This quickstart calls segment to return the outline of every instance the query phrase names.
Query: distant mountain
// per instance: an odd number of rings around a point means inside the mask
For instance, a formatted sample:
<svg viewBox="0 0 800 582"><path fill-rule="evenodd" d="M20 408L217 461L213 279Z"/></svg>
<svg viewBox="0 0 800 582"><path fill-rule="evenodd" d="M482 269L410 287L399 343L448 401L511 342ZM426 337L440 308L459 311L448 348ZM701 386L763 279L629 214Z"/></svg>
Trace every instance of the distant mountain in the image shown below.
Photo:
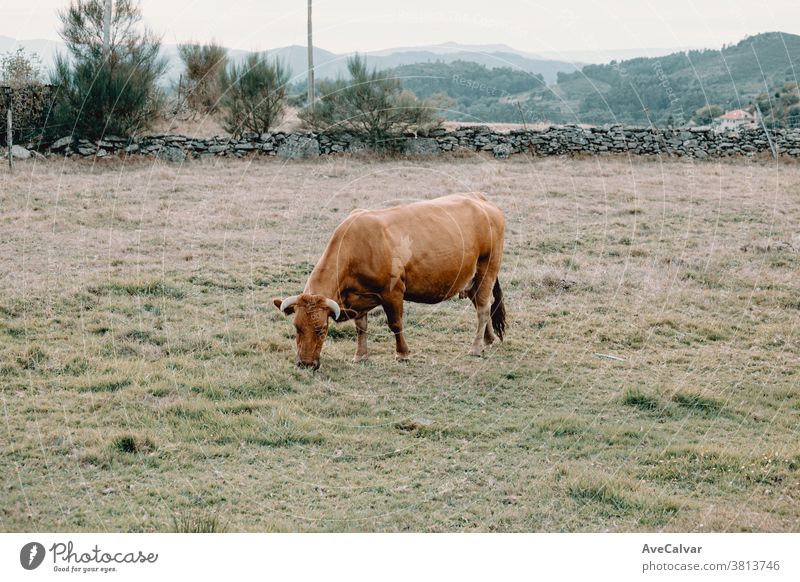
<svg viewBox="0 0 800 582"><path fill-rule="evenodd" d="M567 121L594 123L616 122L646 124L686 123L696 110L709 104L720 106L723 110L746 107L757 100L760 94L784 93L789 101L798 92L796 85L800 71L800 35L772 32L748 37L734 45L725 46L720 50L692 50L655 58L637 58L608 64L584 66L578 73L559 73L556 86L551 88ZM793 102L780 105L791 107Z"/></svg>
<svg viewBox="0 0 800 582"><path fill-rule="evenodd" d="M509 67L522 72L542 75L546 82L555 83L559 72L573 72L579 70L581 65L568 62L533 58L504 45L462 45L455 43L447 43L428 47L404 47L364 53L368 64L379 69L389 69L408 64L464 61L476 63L490 68ZM346 60L354 53L336 54L315 47L314 59L315 67L315 77L319 79L332 78L342 75L346 76ZM306 76L307 62L307 47L294 45L267 51L269 55L279 58L289 65L295 80L304 80Z"/></svg>
<svg viewBox="0 0 800 582"><path fill-rule="evenodd" d="M556 82L558 72L572 72L579 70L580 66L570 62L537 58L503 45L463 45L455 43L447 43L428 47L406 47L366 53L368 65L384 69L410 64L421 63L465 61L478 63L490 68L509 67L532 74L541 74L548 83ZM58 51L64 52L63 42L47 40L19 40L0 36L0 53L16 50L19 45L27 50L39 54L46 69L51 66ZM338 54L316 47L314 51L315 75L317 79L332 78L346 74L346 60L354 53ZM302 81L306 78L307 62L307 50L305 46L292 45L266 51L270 56L279 58L289 66L294 81ZM177 45L162 45L162 51L169 63L165 81L169 83L177 80L182 70ZM249 51L229 49L229 57L233 60L242 60Z"/></svg>
<svg viewBox="0 0 800 582"><path fill-rule="evenodd" d="M586 63L587 64L604 64L612 61L627 60L642 57L652 58L664 56L678 52L701 49L703 47L673 47L669 48L647 48L625 49L595 50L557 51L549 51L538 53L532 56L539 59Z"/></svg>
<svg viewBox="0 0 800 582"><path fill-rule="evenodd" d="M405 65L421 63L452 63L458 61L477 63L488 68L510 68L535 75L541 75L547 83L555 82L559 73L567 73L578 71L582 65L563 61L555 61L540 59L535 59L512 52L486 52L458 51L442 53L436 53L424 50L411 50L406 52L398 52L383 56L377 56L367 53L367 62L381 69L387 69Z"/></svg>
<svg viewBox="0 0 800 582"><path fill-rule="evenodd" d="M367 55L382 56L386 56L397 53L416 51L424 51L436 54L445 54L457 52L477 52L490 53L497 52L514 53L535 58L542 58L537 56L519 51L505 44L465 44L453 42L440 43L440 44L411 47L397 47L368 52Z"/></svg>

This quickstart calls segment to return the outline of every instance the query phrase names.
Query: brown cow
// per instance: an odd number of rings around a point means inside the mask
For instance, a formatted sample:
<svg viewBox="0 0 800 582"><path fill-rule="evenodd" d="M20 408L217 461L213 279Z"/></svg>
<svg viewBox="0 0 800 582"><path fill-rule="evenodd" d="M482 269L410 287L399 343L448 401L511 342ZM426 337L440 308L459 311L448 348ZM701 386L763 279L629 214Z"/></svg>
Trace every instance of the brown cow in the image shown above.
<svg viewBox="0 0 800 582"><path fill-rule="evenodd" d="M409 352L403 333L403 301L436 304L459 293L471 299L477 311L478 326L470 354L480 356L485 346L496 340L492 327L502 341L505 325L505 309L498 277L503 251L505 222L503 213L481 193L451 195L380 210L355 210L335 230L323 254L311 274L301 295L273 300L277 308L286 315L294 314L298 365L318 368L321 350L328 330L328 317L338 321L354 319L357 329L357 347L354 362L367 358L366 336L368 311L380 306L384 309L390 328L396 337L396 357L400 360L407 359Z"/></svg>

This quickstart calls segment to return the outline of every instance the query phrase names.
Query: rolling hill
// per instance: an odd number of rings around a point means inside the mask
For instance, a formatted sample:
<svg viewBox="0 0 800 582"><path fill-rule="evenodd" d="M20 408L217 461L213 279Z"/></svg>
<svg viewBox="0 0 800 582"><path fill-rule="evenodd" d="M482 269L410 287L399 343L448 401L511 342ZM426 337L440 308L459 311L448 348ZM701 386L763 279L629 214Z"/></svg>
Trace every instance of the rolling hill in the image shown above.
<svg viewBox="0 0 800 582"><path fill-rule="evenodd" d="M671 118L674 123L687 122L698 108L711 104L726 109L746 107L764 93L771 94L783 90L786 84L797 83L800 72L800 35L771 32L748 37L733 45L725 46L720 50L692 50L655 58L638 58L601 65L588 65L574 73L560 73L552 92L558 99L564 120L592 123L616 122L646 124L666 124Z"/></svg>

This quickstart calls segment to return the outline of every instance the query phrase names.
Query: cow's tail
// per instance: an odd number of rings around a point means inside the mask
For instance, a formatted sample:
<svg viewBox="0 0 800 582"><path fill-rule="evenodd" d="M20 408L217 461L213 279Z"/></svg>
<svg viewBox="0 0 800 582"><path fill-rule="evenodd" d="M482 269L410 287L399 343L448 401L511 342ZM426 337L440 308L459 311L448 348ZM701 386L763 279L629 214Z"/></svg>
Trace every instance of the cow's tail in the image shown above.
<svg viewBox="0 0 800 582"><path fill-rule="evenodd" d="M500 339L503 340L506 324L506 312L503 297L503 293L499 282L499 278L496 278L493 289L493 303L491 307L491 314L492 326L495 332Z"/></svg>

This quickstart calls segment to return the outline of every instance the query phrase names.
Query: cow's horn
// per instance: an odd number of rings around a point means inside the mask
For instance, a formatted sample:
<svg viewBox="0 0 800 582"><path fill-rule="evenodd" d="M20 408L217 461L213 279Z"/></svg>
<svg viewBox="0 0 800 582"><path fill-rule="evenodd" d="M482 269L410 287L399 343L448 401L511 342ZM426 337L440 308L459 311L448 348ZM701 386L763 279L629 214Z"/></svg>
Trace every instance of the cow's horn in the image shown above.
<svg viewBox="0 0 800 582"><path fill-rule="evenodd" d="M333 313L334 319L338 319L341 311L339 306L336 302L331 299L326 298L325 302L330 309Z"/></svg>
<svg viewBox="0 0 800 582"><path fill-rule="evenodd" d="M294 296L290 296L283 300L280 306L280 311L284 313L286 309L290 307L296 303L299 297L298 294Z"/></svg>

